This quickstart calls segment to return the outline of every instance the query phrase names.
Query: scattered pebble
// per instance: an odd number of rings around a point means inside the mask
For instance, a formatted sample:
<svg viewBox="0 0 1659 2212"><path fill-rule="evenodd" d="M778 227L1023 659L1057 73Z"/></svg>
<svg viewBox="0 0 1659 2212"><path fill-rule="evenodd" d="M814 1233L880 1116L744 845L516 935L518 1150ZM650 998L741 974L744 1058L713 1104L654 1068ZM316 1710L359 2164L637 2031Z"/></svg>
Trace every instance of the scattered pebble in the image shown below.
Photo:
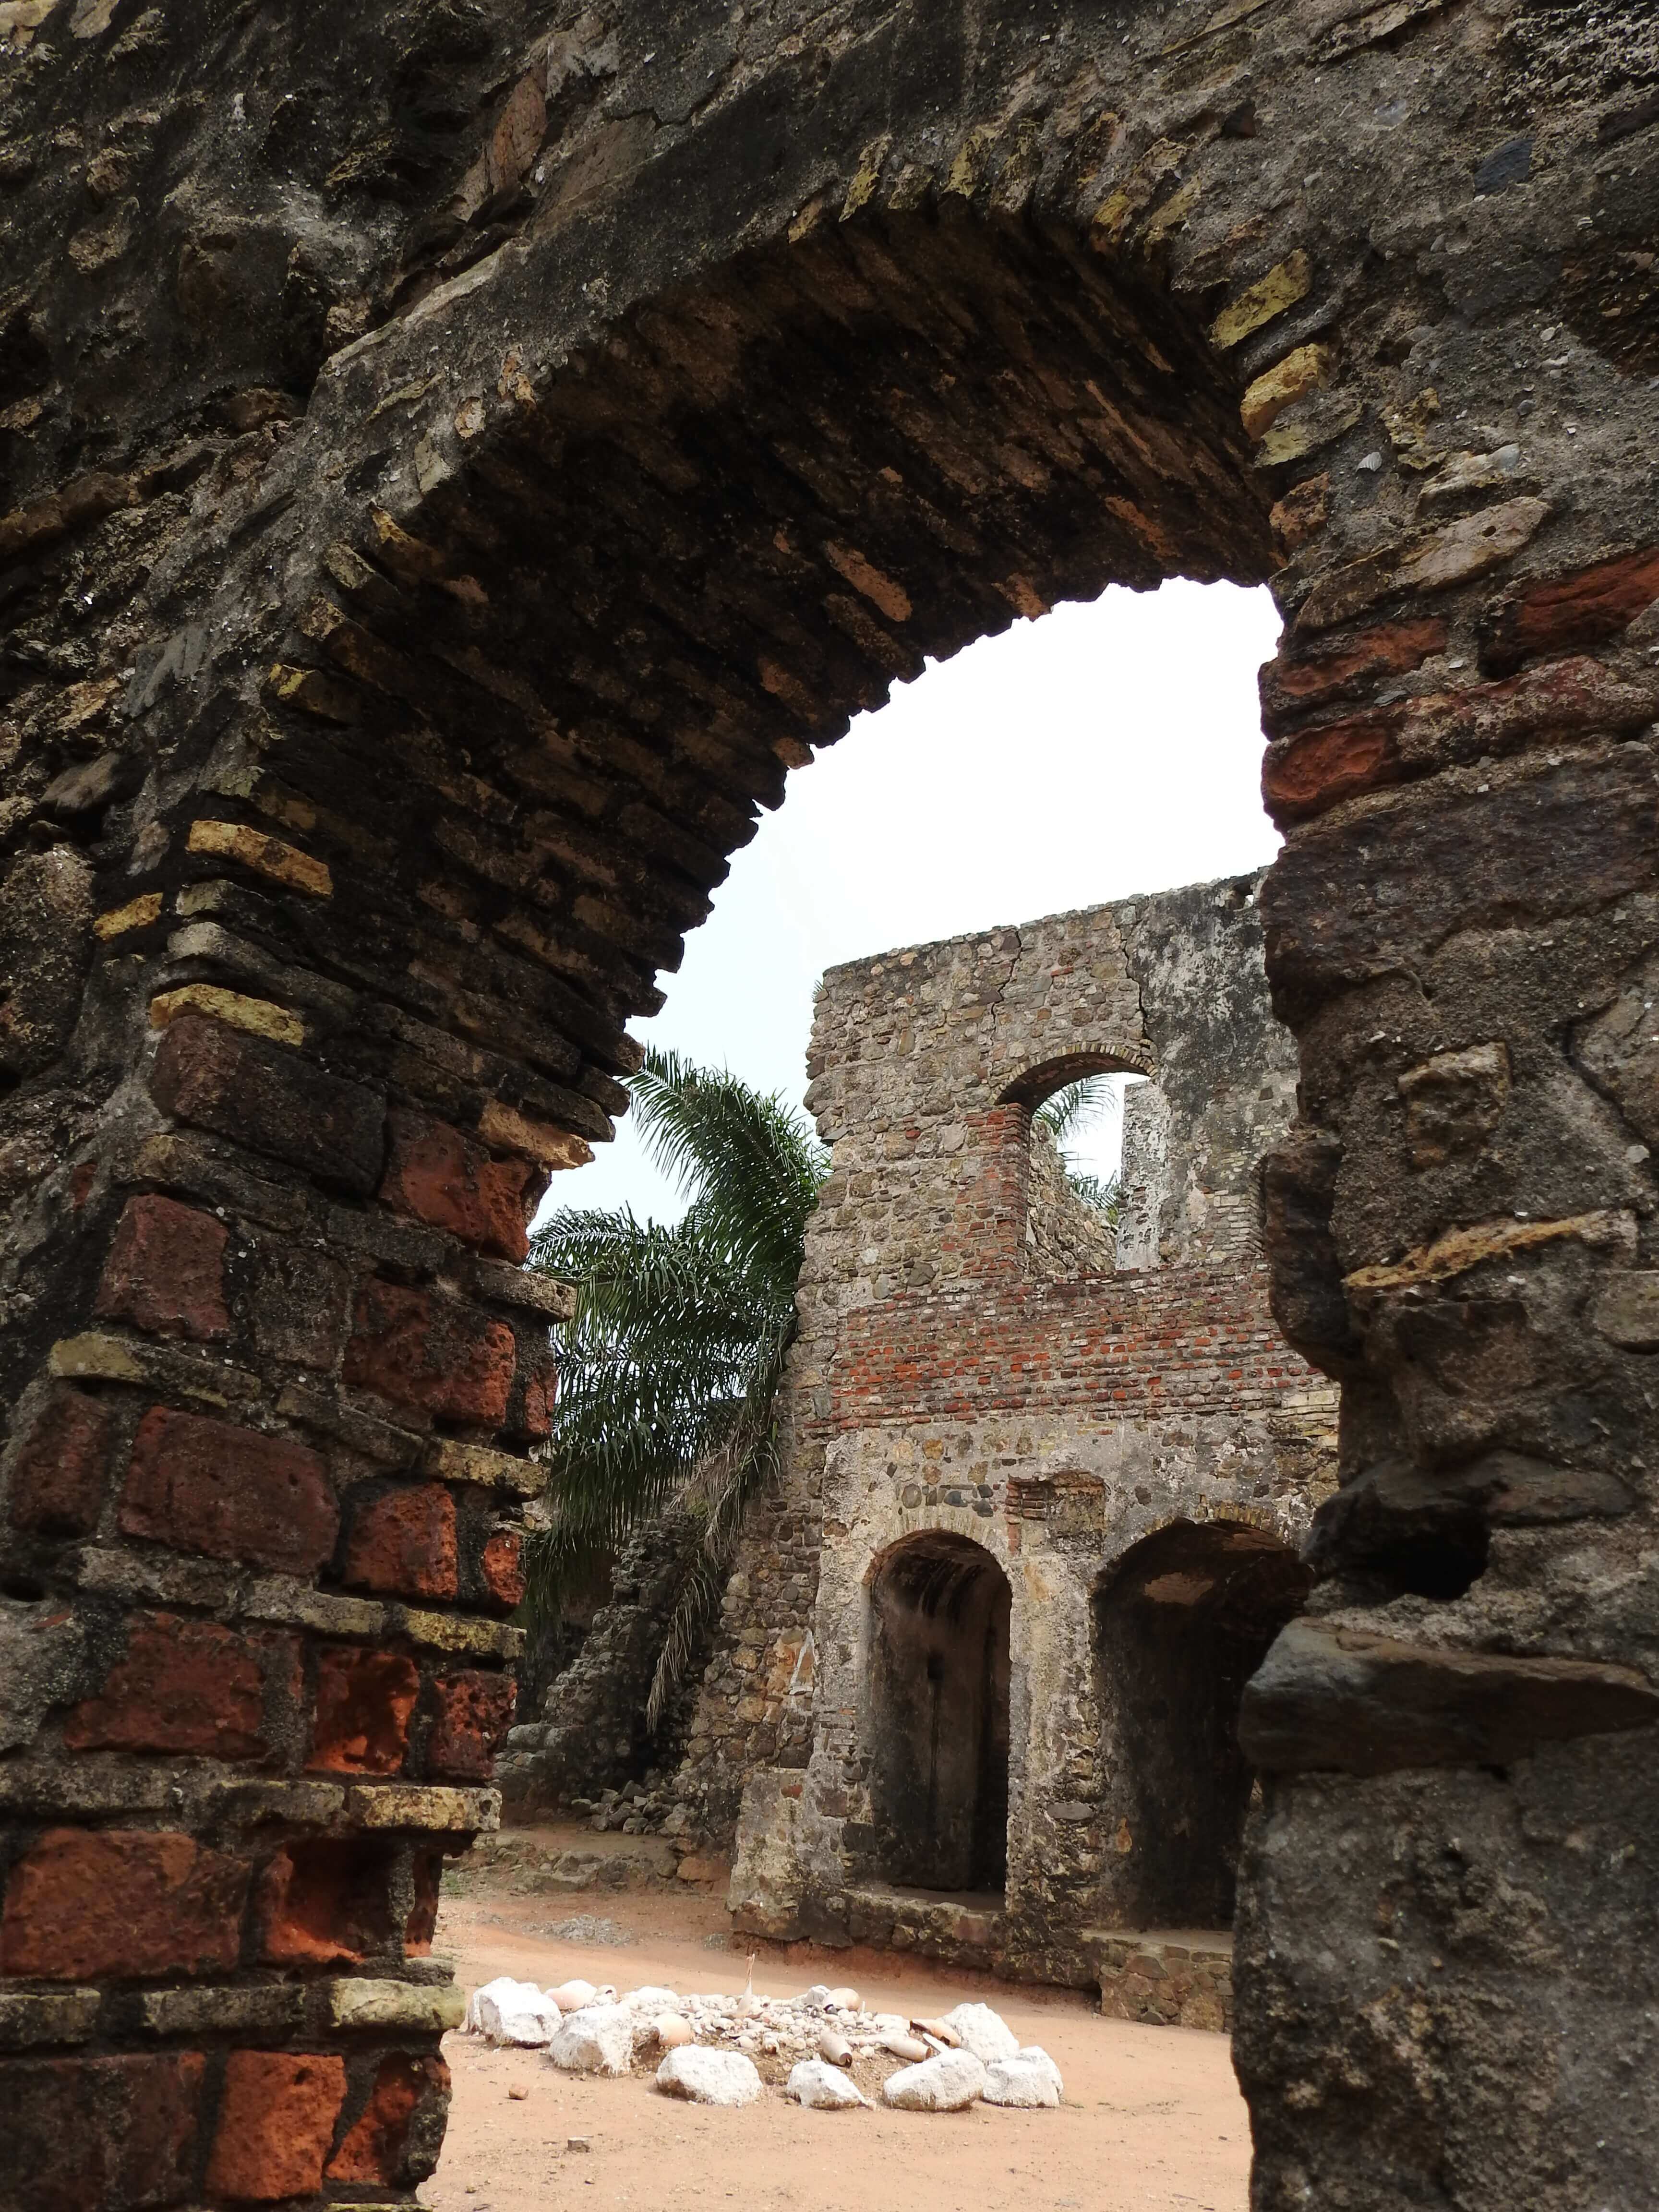
<svg viewBox="0 0 1659 2212"><path fill-rule="evenodd" d="M528 2086L521 2083L508 2084L507 2094L510 2100L521 2101L527 2100L529 2093Z"/></svg>
<svg viewBox="0 0 1659 2212"><path fill-rule="evenodd" d="M585 1913L570 1916L549 1926L545 1932L553 1938L571 1942L619 1948L631 1945L637 1939L616 1919Z"/></svg>

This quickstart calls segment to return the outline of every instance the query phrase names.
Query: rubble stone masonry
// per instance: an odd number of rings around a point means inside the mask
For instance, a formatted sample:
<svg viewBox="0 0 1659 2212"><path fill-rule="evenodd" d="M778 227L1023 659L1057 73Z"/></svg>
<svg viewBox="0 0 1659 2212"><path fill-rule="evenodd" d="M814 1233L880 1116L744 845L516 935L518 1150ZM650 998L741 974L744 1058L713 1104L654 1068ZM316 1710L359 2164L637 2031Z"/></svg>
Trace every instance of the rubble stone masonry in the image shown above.
<svg viewBox="0 0 1659 2212"><path fill-rule="evenodd" d="M437 2039L453 2003L426 1954L438 1859L491 1819L516 1540L554 1387L541 1294L514 1265L526 1211L623 1105L627 1030L672 971L731 855L823 744L940 655L1062 599L1178 576L1271 584L1285 618L1262 684L1268 804L1286 833L1261 897L1267 976L1298 1054L1296 1120L1267 1166L1264 1249L1289 1340L1340 1389L1341 1487L1315 1524L1309 1607L1277 1640L1243 1705L1260 1779L1239 1864L1235 2038L1261 2210L1487 2201L1518 2212L1640 2202L1658 2159L1654 1583L1659 25L1626 0L1054 0L1054 5L5 0L0 7L0 2200L23 2211L410 2203L442 2124ZM902 1505L904 1483L960 1491L945 1532L877 1595L895 1665L918 1614L981 1630L994 1657L1002 1587L943 1535L1054 1523L987 1519L994 1407L917 1422L915 1468L810 1462L801 1497ZM1006 1258L1013 1193L942 1176L861 1303L933 1297L964 1316ZM770 1648L736 1627L813 1599L817 1507L779 1503L721 1661L781 1707L774 1761L805 1754ZM821 1296L859 1278L873 1162L850 1164ZM1023 1105L981 1095L960 1140L1012 1175ZM1189 1559L1108 1592L1132 1610L1199 1574ZM962 1679L995 1748L1009 1682Z"/></svg>
<svg viewBox="0 0 1659 2212"><path fill-rule="evenodd" d="M1091 1930L1170 1911L1154 1875L1184 1810L1149 1782L1139 1802L1116 1667L1094 1614L1115 1569L1162 1531L1186 1528L1232 1565L1272 1554L1295 1585L1294 1549L1335 1478L1335 1391L1285 1344L1272 1316L1260 1245L1259 1159L1289 1127L1295 1085L1291 1041L1271 1017L1262 964L1258 879L1243 878L913 950L831 971L819 992L807 1097L832 1148L831 1174L811 1231L782 1421L790 1443L772 1516L744 1548L680 1784L704 1825L738 1834L732 1897L740 1928L837 1941L908 1935L879 1831L884 1708L874 1592L886 1563L943 1537L994 1562L1012 1588L1006 1879L988 1938L977 1917L922 1938L922 1947L1061 1981L1089 1980ZM1126 1092L1121 1225L1116 1239L1061 1175L1054 1140L1030 1109L1073 1079L1115 1068L1140 1074ZM1214 1836L1188 1915L1228 1912L1237 1820ZM773 1532L785 1520L817 1554L785 1577Z"/></svg>

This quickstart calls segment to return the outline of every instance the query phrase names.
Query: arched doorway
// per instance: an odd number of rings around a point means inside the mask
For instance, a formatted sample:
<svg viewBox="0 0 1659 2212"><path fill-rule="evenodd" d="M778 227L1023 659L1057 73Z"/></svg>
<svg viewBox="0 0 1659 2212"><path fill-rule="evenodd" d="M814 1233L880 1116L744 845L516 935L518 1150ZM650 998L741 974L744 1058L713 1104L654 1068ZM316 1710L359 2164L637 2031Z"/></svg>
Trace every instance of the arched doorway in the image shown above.
<svg viewBox="0 0 1659 2212"><path fill-rule="evenodd" d="M1006 1881L1011 1594L1006 1577L988 1550L969 1539L940 1531L906 1539L883 1556L871 1578L868 1689L872 1796L878 1868L892 1882L949 1892L1000 1892Z"/></svg>
<svg viewBox="0 0 1659 2212"><path fill-rule="evenodd" d="M1116 1845L1111 1884L1114 1918L1130 1924L1183 1928L1229 1926L1233 1916L1239 1844L1255 1777L1237 1743L1237 1723L1243 1691L1281 1627L1300 1607L1310 1579L1294 1552L1276 1537L1243 1523L1179 1522L1135 1544L1103 1579L1095 1597L1095 1641L1106 1777L1105 1831Z"/></svg>

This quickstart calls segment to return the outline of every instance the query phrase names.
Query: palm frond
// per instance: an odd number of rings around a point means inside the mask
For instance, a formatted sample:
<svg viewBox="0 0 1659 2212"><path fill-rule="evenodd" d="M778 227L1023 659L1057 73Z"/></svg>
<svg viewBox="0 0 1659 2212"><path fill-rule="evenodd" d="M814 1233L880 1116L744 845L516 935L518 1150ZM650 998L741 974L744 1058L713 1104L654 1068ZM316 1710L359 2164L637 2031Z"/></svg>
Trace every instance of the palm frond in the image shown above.
<svg viewBox="0 0 1659 2212"><path fill-rule="evenodd" d="M745 1508L776 1466L775 1401L795 1327L793 1290L829 1158L800 1115L726 1073L699 1069L671 1053L650 1053L631 1085L647 1147L690 1195L686 1214L673 1226L637 1218L629 1209L561 1209L532 1237L532 1264L577 1285L576 1312L556 1331L561 1381L549 1446L548 1523L526 1547L527 1614L545 1620L580 1574L645 1524L671 1511L691 1513L703 1532L676 1596L650 1693L647 1726L654 1731L700 1650L736 1553Z"/></svg>
<svg viewBox="0 0 1659 2212"><path fill-rule="evenodd" d="M803 1258L805 1226L828 1170L828 1158L803 1116L775 1094L763 1095L727 1072L697 1068L672 1052L650 1051L629 1085L647 1153L689 1194L698 1227L712 1245L792 1284Z"/></svg>
<svg viewBox="0 0 1659 2212"><path fill-rule="evenodd" d="M1098 1073L1079 1079L1058 1089L1034 1111L1033 1119L1048 1128L1060 1145L1115 1116L1119 1107L1119 1095L1109 1074Z"/></svg>

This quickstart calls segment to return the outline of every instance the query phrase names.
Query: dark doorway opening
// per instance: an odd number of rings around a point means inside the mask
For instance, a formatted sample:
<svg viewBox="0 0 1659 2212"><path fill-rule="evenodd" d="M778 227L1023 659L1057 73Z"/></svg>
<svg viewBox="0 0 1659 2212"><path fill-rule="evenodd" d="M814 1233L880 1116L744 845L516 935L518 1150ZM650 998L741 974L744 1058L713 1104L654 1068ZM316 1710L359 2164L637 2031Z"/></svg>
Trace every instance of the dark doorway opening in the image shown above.
<svg viewBox="0 0 1659 2212"><path fill-rule="evenodd" d="M1099 1587L1095 1601L1109 1841L1117 1843L1113 1902L1119 1922L1149 1927L1229 1927L1233 1917L1239 1847L1255 1777L1237 1742L1237 1722L1243 1690L1281 1627L1301 1608L1310 1578L1295 1553L1278 1539L1246 1524L1181 1522L1133 1547Z"/></svg>
<svg viewBox="0 0 1659 2212"><path fill-rule="evenodd" d="M906 1540L884 1556L872 1577L869 1711L872 1788L878 1869L895 1884L953 1893L1002 1891L1006 1884L1008 1796L1010 1588L1002 1571L988 1550L968 1539L939 1531Z"/></svg>

